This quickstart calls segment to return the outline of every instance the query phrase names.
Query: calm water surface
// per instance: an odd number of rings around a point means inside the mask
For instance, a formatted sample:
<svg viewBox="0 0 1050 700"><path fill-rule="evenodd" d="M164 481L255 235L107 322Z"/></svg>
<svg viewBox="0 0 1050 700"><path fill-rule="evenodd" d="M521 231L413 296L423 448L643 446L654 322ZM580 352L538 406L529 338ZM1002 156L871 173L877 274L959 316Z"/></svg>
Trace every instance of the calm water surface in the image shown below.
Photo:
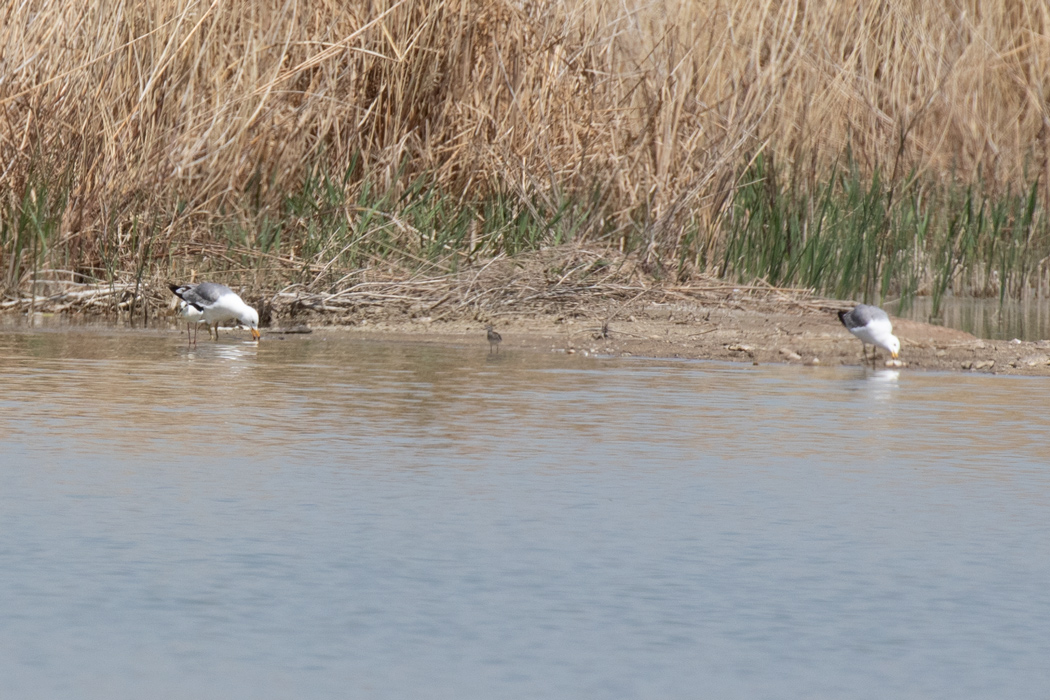
<svg viewBox="0 0 1050 700"><path fill-rule="evenodd" d="M1001 304L999 298L947 297L943 300L937 317L933 317L933 305L931 297L916 297L904 308L898 303L886 303L886 309L892 313L911 320L934 323L968 332L980 338L999 340L1017 339L1036 341L1050 338L1050 299L1044 298L1020 300L1004 300Z"/></svg>
<svg viewBox="0 0 1050 700"><path fill-rule="evenodd" d="M1046 698L1050 692L1050 387L1045 380L945 374L585 358L514 352L512 339L496 359L483 340L465 347L373 343L333 334L243 343L234 334L190 352L174 332L40 331L0 333L0 666L5 698L700 698Z"/></svg>

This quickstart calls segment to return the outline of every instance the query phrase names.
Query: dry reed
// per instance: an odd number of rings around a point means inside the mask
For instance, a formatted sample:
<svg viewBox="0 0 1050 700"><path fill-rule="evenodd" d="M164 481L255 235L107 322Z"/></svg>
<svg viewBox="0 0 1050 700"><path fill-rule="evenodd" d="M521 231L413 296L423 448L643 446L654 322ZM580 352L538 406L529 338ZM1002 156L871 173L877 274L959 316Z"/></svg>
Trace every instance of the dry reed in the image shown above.
<svg viewBox="0 0 1050 700"><path fill-rule="evenodd" d="M646 257L676 254L689 223L704 239L697 247L717 247L728 197L756 153L773 153L797 186L811 186L848 148L859 167L896 181L917 177L979 179L988 186L1022 188L1036 178L1047 187L1050 80L1050 8L1044 0L895 0L813 3L802 0L607 1L395 0L338 3L325 0L28 0L0 9L0 196L10 212L48 180L69 184L48 244L64 257L43 262L94 277L167 275L199 260L201 249L230 250L215 231L231 218L258 227L265 218L286 231L279 257L294 265L303 229L281 209L287 197L320 172L332 173L347 202L358 201L365 186L397 198L419 177L476 219L491 196L510 198L512 209L561 211L566 200L589 203L572 230L575 238L640 249ZM380 224L394 240L426 238L435 234L389 218ZM0 247L0 271L16 269L11 256L30 254L27 245L13 246L10 220ZM319 268L337 261L332 241L305 264ZM468 249L498 253L504 247L479 238L474 223ZM338 214L357 232L365 212L347 205ZM27 284L26 272L6 278L9 290ZM149 231L150 245L131 239L136 228Z"/></svg>

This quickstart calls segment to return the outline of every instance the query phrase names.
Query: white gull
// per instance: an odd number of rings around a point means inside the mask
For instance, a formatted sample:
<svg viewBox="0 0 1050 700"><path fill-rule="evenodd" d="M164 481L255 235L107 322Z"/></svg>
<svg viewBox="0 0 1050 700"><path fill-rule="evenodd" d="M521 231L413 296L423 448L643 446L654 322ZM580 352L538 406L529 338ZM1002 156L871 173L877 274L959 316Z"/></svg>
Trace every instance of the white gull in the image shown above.
<svg viewBox="0 0 1050 700"><path fill-rule="evenodd" d="M228 287L219 283L203 282L202 283L178 286L173 284L168 284L171 291L188 305L200 313L200 319L214 330L216 340L218 336L218 324L229 321L235 321L248 328L255 340L259 339L258 324L259 320L257 311L246 303Z"/></svg>
<svg viewBox="0 0 1050 700"><path fill-rule="evenodd" d="M892 333L892 324L886 312L876 306L860 304L850 311L839 311L838 315L840 320L849 332L862 341L862 351L867 361L866 344L872 344L876 348L883 348L896 359L900 351L900 340ZM875 359L876 349L873 353L872 363Z"/></svg>

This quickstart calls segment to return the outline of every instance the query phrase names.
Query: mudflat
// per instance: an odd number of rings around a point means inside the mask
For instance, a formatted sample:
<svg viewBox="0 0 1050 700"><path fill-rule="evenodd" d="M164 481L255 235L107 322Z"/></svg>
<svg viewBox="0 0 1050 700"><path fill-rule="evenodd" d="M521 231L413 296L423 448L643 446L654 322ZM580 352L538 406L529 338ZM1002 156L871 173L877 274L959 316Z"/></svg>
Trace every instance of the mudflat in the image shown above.
<svg viewBox="0 0 1050 700"><path fill-rule="evenodd" d="M300 285L248 284L240 286L227 279L260 314L263 340L305 330L354 334L384 339L471 345L490 350L485 328L490 322L503 339L500 353L524 349L555 352L719 360L825 366L862 364L862 344L841 325L836 312L852 308L855 302L823 298L808 289L778 288L760 281L744 285L697 272L676 283L665 272L659 275L635 257L571 246L465 264L457 271L431 277L365 269L349 276L338 289L316 290ZM900 359L906 368L1050 376L1050 341L984 340L951 328L893 318L893 328L902 345ZM17 298L0 303L8 317L44 312L79 319L91 317L154 327L186 328L175 321L176 301L162 279L150 283L72 287L57 283L39 284L43 292L32 298ZM889 358L879 351L879 366Z"/></svg>
<svg viewBox="0 0 1050 700"><path fill-rule="evenodd" d="M471 345L488 350L484 324L492 322L503 337L501 353L523 350L603 355L722 360L755 363L781 363L817 366L859 365L863 362L861 343L842 326L834 311L850 306L847 302L808 300L804 303L771 303L749 299L728 307L685 302L663 303L641 301L621 307L611 320L602 308L579 308L559 313L510 313L500 316L479 313L476 319L435 320L431 315L408 318L380 315L347 324L332 325L327 331L369 336L377 339ZM930 324L894 319L894 331L903 343L900 358L906 368L926 370L974 371L992 373L1050 376L1050 341L992 341L979 339L968 333ZM890 357L880 349L876 366L883 366Z"/></svg>

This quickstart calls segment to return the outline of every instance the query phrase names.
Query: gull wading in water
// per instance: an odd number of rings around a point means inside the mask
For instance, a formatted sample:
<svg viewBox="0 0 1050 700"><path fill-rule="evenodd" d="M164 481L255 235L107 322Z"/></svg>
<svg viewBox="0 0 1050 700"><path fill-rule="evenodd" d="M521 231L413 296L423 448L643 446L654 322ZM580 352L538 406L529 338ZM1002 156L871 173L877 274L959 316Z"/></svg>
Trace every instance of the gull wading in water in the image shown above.
<svg viewBox="0 0 1050 700"><path fill-rule="evenodd" d="M856 337L861 340L865 361L867 360L866 345L870 344L874 345L872 360L874 366L877 349L880 347L888 351L896 360L900 351L900 341L892 332L892 324L886 312L876 306L860 304L850 311L839 311L838 316L843 325Z"/></svg>
<svg viewBox="0 0 1050 700"><path fill-rule="evenodd" d="M258 329L258 312L248 305L226 285L208 282L203 283L178 286L169 283L170 290L187 304L200 312L201 320L209 326L209 333L214 329L216 341L218 337L218 324L224 322L233 320L248 328L254 339L258 340L260 336Z"/></svg>

